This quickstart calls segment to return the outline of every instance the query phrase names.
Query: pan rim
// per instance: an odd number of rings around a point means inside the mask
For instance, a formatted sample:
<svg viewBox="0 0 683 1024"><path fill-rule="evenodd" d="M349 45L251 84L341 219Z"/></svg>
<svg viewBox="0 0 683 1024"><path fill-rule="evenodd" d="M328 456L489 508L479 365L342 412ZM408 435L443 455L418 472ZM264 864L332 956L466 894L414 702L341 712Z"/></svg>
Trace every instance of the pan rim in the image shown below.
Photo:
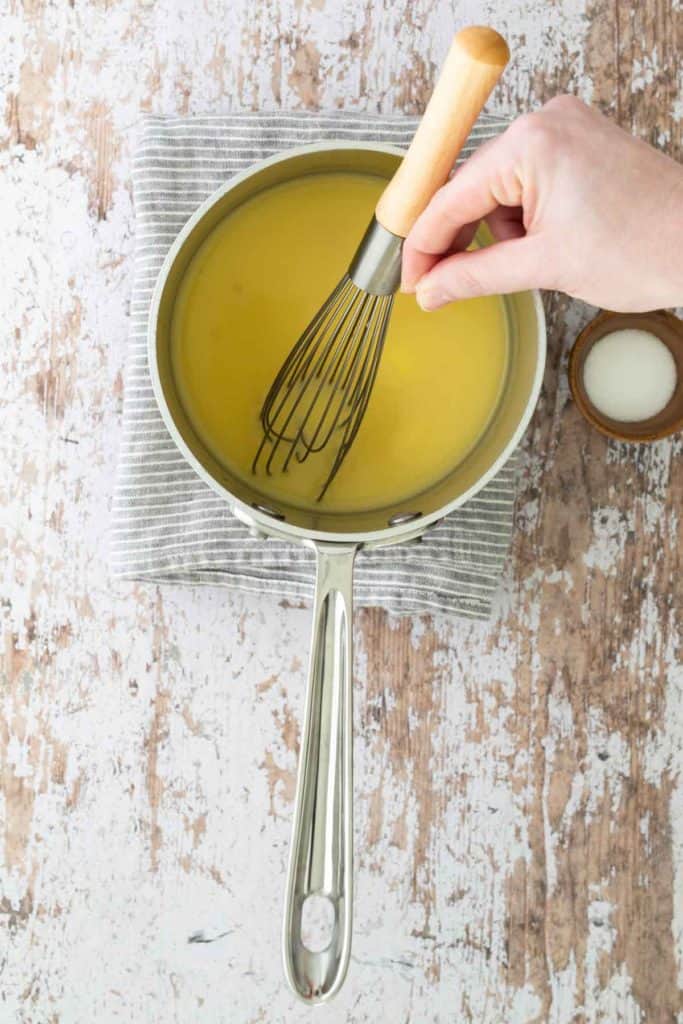
<svg viewBox="0 0 683 1024"><path fill-rule="evenodd" d="M279 521L243 501L220 482L206 469L188 446L176 424L165 397L159 371L157 351L160 306L169 274L186 240L209 211L231 191L266 168L295 158L325 151L367 151L402 156L405 151L399 147L382 143L331 139L323 142L288 148L253 164L233 176L204 200L183 226L167 252L157 277L150 305L147 333L148 364L155 399L165 425L176 446L197 475L228 503L236 517L249 526L266 534L307 544L335 542L363 546L382 546L413 538L435 523L466 503L488 484L503 467L517 447L534 413L542 385L546 359L547 334L544 310L538 289L527 290L532 300L537 328L537 347L534 374L524 410L507 444L485 472L468 488L450 502L414 521L407 522L370 531L335 531L311 529L288 522Z"/></svg>

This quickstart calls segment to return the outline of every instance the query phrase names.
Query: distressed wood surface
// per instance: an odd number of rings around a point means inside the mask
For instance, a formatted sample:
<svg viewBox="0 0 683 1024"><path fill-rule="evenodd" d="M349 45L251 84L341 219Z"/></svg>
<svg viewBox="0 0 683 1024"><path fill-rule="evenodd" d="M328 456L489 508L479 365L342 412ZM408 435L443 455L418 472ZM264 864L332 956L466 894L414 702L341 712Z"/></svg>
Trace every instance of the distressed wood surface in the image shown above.
<svg viewBox="0 0 683 1024"><path fill-rule="evenodd" d="M683 12L676 2L405 0L298 0L35 2L2 4L4 134L2 148L0 523L2 534L3 681L0 720L0 1020L28 1024L307 1021L311 1016L284 989L279 958L281 903L291 818L309 611L221 591L113 584L107 573L106 534L119 431L134 232L130 179L131 138L139 114L312 107L411 112L420 111L455 26L488 20L508 36L516 58L490 107L509 113L530 109L560 90L575 91L642 136L681 157ZM683 1021L683 669L681 663L681 437L639 449L608 443L588 428L569 401L565 372L567 349L591 310L549 297L550 353L543 397L528 435L513 548L492 620L479 625L446 618L392 619L380 610L358 614L355 674L357 887L354 956L347 984L336 1001L316 1015L325 1022L655 1023Z"/></svg>

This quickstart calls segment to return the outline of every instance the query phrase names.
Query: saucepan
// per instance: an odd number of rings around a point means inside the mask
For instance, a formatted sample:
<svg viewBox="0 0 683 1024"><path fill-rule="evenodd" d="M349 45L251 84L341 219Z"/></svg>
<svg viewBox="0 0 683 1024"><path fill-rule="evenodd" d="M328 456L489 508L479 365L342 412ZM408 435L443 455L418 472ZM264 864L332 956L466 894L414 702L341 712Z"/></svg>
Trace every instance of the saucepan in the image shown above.
<svg viewBox="0 0 683 1024"><path fill-rule="evenodd" d="M175 299L188 264L209 233L235 208L275 185L310 174L347 171L391 178L403 153L392 147L339 141L287 150L236 176L205 203L187 223L167 255L155 289L149 322L148 355L155 396L169 432L188 463L257 537L277 537L314 548L317 560L312 638L283 922L283 955L285 975L293 991L310 1004L328 999L340 988L348 968L352 929L352 583L354 559L359 550L412 541L479 491L498 472L517 445L536 405L544 368L546 341L543 309L537 292L518 293L504 298L509 338L508 370L500 401L485 433L473 450L440 481L414 498L359 512L312 511L284 503L276 505L259 490L259 478L243 479L218 462L200 440L179 399L171 363L171 327ZM325 949L309 949L302 935L302 922L308 897L325 900L332 921Z"/></svg>

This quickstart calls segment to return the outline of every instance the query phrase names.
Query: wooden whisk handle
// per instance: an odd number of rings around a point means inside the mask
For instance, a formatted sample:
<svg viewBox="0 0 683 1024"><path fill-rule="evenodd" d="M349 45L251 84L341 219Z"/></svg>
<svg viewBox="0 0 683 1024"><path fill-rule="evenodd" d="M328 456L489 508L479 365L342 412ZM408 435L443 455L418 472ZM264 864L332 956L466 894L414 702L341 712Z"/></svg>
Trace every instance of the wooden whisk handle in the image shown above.
<svg viewBox="0 0 683 1024"><path fill-rule="evenodd" d="M375 212L378 221L393 234L405 237L434 194L444 183L477 118L509 59L510 54L506 41L494 30L488 27L472 26L459 31L455 36L428 105L409 148L397 171L378 201Z"/></svg>

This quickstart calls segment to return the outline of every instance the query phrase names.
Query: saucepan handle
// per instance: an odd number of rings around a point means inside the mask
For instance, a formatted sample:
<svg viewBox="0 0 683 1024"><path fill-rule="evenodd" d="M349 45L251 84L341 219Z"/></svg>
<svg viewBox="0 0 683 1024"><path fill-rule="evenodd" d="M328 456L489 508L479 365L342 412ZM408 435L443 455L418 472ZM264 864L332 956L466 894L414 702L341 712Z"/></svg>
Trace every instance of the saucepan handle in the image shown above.
<svg viewBox="0 0 683 1024"><path fill-rule="evenodd" d="M347 971L351 945L353 888L352 881L352 579L356 545L317 544L317 575L310 660L287 881L283 935L283 955L285 975L292 990L310 1005L330 998L341 986ZM328 913L329 926L321 949L307 948L302 928L306 914L304 906L310 896Z"/></svg>

